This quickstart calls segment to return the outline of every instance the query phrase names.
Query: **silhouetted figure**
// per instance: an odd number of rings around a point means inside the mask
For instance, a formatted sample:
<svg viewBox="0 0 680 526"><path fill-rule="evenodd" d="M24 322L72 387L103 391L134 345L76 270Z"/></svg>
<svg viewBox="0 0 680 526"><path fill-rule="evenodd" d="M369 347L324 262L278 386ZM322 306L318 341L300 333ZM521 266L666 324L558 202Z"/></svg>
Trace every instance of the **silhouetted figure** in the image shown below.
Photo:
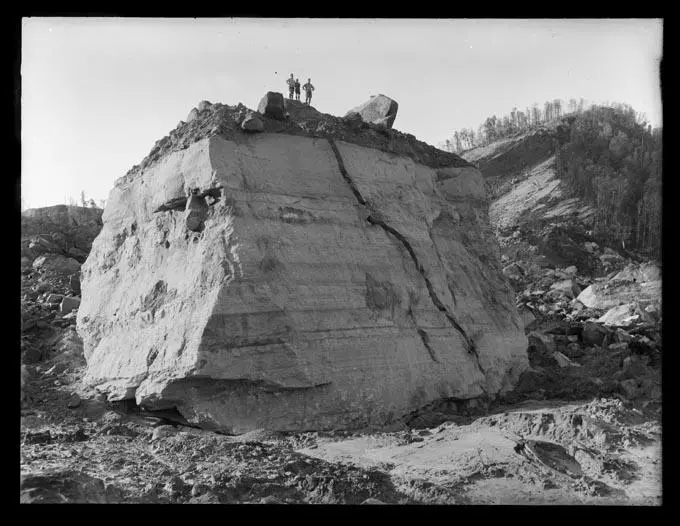
<svg viewBox="0 0 680 526"><path fill-rule="evenodd" d="M293 73L291 73L289 79L288 77L287 82L289 89L289 100L293 100L295 81Z"/></svg>
<svg viewBox="0 0 680 526"><path fill-rule="evenodd" d="M303 87L306 93L306 104L309 105L311 101L312 97L312 92L313 92L315 88L314 87L311 83L311 78L308 78L308 81Z"/></svg>
<svg viewBox="0 0 680 526"><path fill-rule="evenodd" d="M299 79L296 78L294 86L295 90L295 99L296 101L300 101L300 93L301 87Z"/></svg>

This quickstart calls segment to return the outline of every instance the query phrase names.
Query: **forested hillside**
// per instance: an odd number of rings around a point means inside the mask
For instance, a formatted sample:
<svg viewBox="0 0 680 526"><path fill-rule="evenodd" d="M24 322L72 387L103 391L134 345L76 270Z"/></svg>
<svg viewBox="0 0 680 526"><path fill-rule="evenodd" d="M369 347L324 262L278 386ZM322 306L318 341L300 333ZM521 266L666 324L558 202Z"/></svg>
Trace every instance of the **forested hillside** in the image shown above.
<svg viewBox="0 0 680 526"><path fill-rule="evenodd" d="M661 128L653 129L644 122L639 122L633 109L628 106L609 107L595 106L581 114L565 118L569 133L563 138L556 152L556 163L558 175L573 194L595 205L596 212L594 227L599 235L619 242L624 246L654 257L660 256L661 232L661 209L662 137Z"/></svg>
<svg viewBox="0 0 680 526"><path fill-rule="evenodd" d="M660 258L661 238L661 220L662 128L653 129L642 115L626 104L595 105L585 108L584 102L572 99L567 106L570 112L562 114L563 103L558 100L546 102L542 112L537 104L523 112L516 109L501 118L488 117L475 133L471 128L455 131L453 137L445 142L444 148L464 155L471 162L499 142L521 141L513 150L513 156L522 156L510 164L507 157L503 161L508 168L529 167L549 154L555 154L555 170L569 195L579 198L596 209L593 225L594 233L597 238L623 249L636 251L647 257ZM501 173L504 167L486 158L487 169L480 167L487 176L510 175ZM538 143L534 130L552 136L552 145L547 147L544 140ZM541 151L531 151L540 147Z"/></svg>

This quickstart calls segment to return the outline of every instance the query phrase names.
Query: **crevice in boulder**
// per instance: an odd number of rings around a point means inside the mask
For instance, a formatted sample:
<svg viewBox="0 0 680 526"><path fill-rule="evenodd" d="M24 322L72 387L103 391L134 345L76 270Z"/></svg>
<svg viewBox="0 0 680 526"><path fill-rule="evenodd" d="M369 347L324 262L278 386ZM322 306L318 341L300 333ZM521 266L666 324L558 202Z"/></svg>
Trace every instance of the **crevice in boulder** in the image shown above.
<svg viewBox="0 0 680 526"><path fill-rule="evenodd" d="M344 166L344 162L335 142L332 137L326 137L334 153L342 176L348 184L358 202L368 210L369 214L366 220L370 223L379 226L384 230L397 238L408 252L425 283L431 299L437 309L444 313L449 322L463 338L465 347L467 352L475 356L477 365L482 373L485 374L479 363L479 358L474 340L470 338L452 314L442 302L437 295L431 282L425 273L424 268L420 262L413 248L405 237L396 230L377 217L364 198Z"/></svg>
<svg viewBox="0 0 680 526"><path fill-rule="evenodd" d="M154 210L154 213L169 211L181 211L185 210L187 201L187 197L181 197L177 198L174 198L164 203Z"/></svg>
<svg viewBox="0 0 680 526"><path fill-rule="evenodd" d="M431 346L429 341L429 337L425 331L421 328L418 325L413 312L410 309L409 314L413 322L424 346L427 350L430 356L433 361L439 363L439 359L438 359L434 350Z"/></svg>

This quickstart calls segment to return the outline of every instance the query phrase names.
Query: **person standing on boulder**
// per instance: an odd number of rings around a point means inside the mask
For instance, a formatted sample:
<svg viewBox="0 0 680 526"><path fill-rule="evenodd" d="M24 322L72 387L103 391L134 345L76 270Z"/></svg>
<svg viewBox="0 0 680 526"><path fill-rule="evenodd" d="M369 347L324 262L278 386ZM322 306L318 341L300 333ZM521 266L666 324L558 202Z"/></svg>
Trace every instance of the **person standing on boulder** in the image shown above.
<svg viewBox="0 0 680 526"><path fill-rule="evenodd" d="M293 73L291 73L289 79L288 77L287 82L289 89L289 100L293 100L295 81Z"/></svg>
<svg viewBox="0 0 680 526"><path fill-rule="evenodd" d="M294 86L295 90L295 99L296 101L300 101L300 93L301 87L299 79L296 78Z"/></svg>
<svg viewBox="0 0 680 526"><path fill-rule="evenodd" d="M308 78L308 82L303 86L303 90L304 88L306 92L306 104L309 105L311 101L312 96L312 92L313 92L315 88L314 87L311 83L311 78Z"/></svg>

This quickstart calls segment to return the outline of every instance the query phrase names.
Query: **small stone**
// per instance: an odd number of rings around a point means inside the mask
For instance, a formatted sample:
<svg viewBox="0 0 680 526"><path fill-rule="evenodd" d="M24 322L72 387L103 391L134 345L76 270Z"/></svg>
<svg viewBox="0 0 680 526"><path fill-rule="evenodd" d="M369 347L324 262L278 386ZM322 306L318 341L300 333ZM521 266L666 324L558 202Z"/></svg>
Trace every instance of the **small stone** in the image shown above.
<svg viewBox="0 0 680 526"><path fill-rule="evenodd" d="M554 352L552 355L553 359L556 361L560 368L563 368L571 366L579 367L581 365L571 361L570 359L560 352Z"/></svg>
<svg viewBox="0 0 680 526"><path fill-rule="evenodd" d="M203 484L195 483L192 487L191 491L191 495L192 497L196 497L206 492L209 488Z"/></svg>
<svg viewBox="0 0 680 526"><path fill-rule="evenodd" d="M81 404L81 399L78 394L73 394L70 398L68 402L67 407L72 409L75 408L79 407Z"/></svg>
<svg viewBox="0 0 680 526"><path fill-rule="evenodd" d="M618 383L624 395L629 399L634 399L640 396L642 390L641 389L638 380L634 379L629 379Z"/></svg>
<svg viewBox="0 0 680 526"><path fill-rule="evenodd" d="M246 131L255 132L260 132L264 131L264 124L261 118L253 113L249 113L245 118L241 124L242 129Z"/></svg>
<svg viewBox="0 0 680 526"><path fill-rule="evenodd" d="M620 328L618 328L615 333L615 338L617 342L628 342L632 341L633 337L627 332L624 330Z"/></svg>
<svg viewBox="0 0 680 526"><path fill-rule="evenodd" d="M51 304L55 304L59 303L63 300L64 296L60 294L52 294L48 295L46 300L45 303Z"/></svg>
<svg viewBox="0 0 680 526"><path fill-rule="evenodd" d="M374 498L369 498L360 503L363 505L385 505L386 503L378 499Z"/></svg>
<svg viewBox="0 0 680 526"><path fill-rule="evenodd" d="M187 489L187 484L178 476L173 476L164 486L164 490L173 497L176 497Z"/></svg>
<svg viewBox="0 0 680 526"><path fill-rule="evenodd" d="M261 504L284 504L284 502L279 499L275 497L270 495L270 496L263 497L260 501Z"/></svg>
<svg viewBox="0 0 680 526"><path fill-rule="evenodd" d="M60 305L60 314L64 315L68 314L78 308L80 304L81 300L79 297L64 297Z"/></svg>

